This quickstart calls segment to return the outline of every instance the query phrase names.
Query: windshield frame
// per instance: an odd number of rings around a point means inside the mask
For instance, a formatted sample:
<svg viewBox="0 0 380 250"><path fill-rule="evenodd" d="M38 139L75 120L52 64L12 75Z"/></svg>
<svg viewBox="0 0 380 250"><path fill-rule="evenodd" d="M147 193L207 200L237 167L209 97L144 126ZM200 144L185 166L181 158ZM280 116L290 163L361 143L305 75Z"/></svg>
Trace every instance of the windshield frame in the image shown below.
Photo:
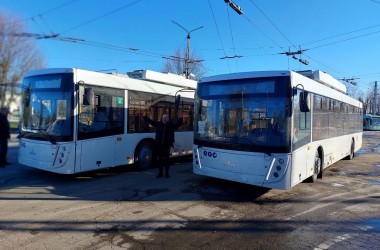
<svg viewBox="0 0 380 250"><path fill-rule="evenodd" d="M242 79L237 79L221 81L205 82L199 83L195 99L194 142L198 147L207 146L220 149L235 150L249 152L278 153L289 153L291 150L291 137L290 133L292 112L292 90L289 76L277 76L273 77L265 77ZM213 119L218 120L218 113L212 117L208 117L208 111L205 111L205 106L201 103L205 101L216 100L227 102L228 98L233 98L234 93L227 92L227 88L236 90L239 83L242 86L251 86L251 93L244 96L246 103L253 102L259 98L263 99L265 97L268 99L276 98L276 100L284 101L284 108L280 110L284 112L281 122L285 127L281 129L282 137L281 142L279 146L274 146L269 143L265 144L259 144L252 141L248 142L248 136L244 136L236 129L236 138L227 137L225 131L221 132L223 136L218 138L215 134L212 136L201 136L199 131L203 131L202 127L206 123L202 123L202 119ZM241 120L251 117L253 110L258 108L253 105L244 107L244 103L240 108L240 116ZM266 113L262 116L258 114L260 122L269 124L273 122L267 107ZM252 88L252 83L258 83L262 82L270 84L274 81L274 86L269 87L267 93L264 92L265 88L260 87ZM225 95L219 90L215 89L221 86L226 89ZM203 95L202 91L205 91L205 86L207 95ZM238 112L239 107L236 107L236 115ZM224 117L220 122L227 121ZM275 131L272 125L271 131ZM234 85L232 89L228 87ZM265 141L269 141L269 137ZM212 93L218 93L215 95Z"/></svg>
<svg viewBox="0 0 380 250"><path fill-rule="evenodd" d="M51 143L73 141L74 135L74 73L51 73L47 74L32 75L25 77L22 86L21 120L20 123L20 137L25 138L44 141L48 141ZM40 119L36 124L31 124L30 119ZM48 122L41 123L40 121L48 116ZM60 79L60 81L50 81L47 79ZM36 106L39 107L38 111L34 110ZM38 97L37 102L34 99ZM33 115L36 111L36 116Z"/></svg>

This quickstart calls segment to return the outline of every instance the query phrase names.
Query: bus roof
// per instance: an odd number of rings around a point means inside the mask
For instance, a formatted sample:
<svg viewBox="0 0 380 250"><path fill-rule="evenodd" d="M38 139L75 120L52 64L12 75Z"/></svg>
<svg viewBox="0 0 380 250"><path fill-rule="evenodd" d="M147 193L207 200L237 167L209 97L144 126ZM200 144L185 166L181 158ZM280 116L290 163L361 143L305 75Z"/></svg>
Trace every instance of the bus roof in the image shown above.
<svg viewBox="0 0 380 250"><path fill-rule="evenodd" d="M257 71L234 73L217 75L213 76L205 77L199 80L199 83L202 83L216 81L223 81L239 79L243 79L265 77L270 77L287 76L291 77L292 86L295 87L299 85L303 85L304 89L315 93L324 96L330 97L338 100L342 100L355 106L362 107L362 104L357 100L347 95L346 86L342 83L335 79L330 75L319 70L315 70L303 71L298 72L289 70L275 70L273 71ZM318 83L321 85L314 85Z"/></svg>
<svg viewBox="0 0 380 250"><path fill-rule="evenodd" d="M99 72L86 70L75 68L48 68L29 72L25 76L25 77L37 75L55 74L64 73L74 73L74 82L82 82L86 84L111 87L153 93L157 93L170 95L174 95L182 90L195 90L197 82L180 76L151 71L142 71L141 77L130 77L126 74L120 74ZM180 94L184 97L194 99L194 92L181 92Z"/></svg>
<svg viewBox="0 0 380 250"><path fill-rule="evenodd" d="M248 78L263 77L284 76L288 76L295 71L285 70L277 70L275 71L262 71L242 72L238 73L224 74L213 76L202 78L199 82L219 81ZM304 76L312 79L324 85L346 94L347 93L346 86L342 83L335 79L330 75L326 73L319 70L308 70L306 71L297 71L296 73L300 74Z"/></svg>
<svg viewBox="0 0 380 250"><path fill-rule="evenodd" d="M74 68L45 68L47 69L42 69L29 72L25 74L26 78L28 76L44 74L65 73L74 73L77 71L85 71L102 74L111 75L142 80L145 80L158 83L191 89L196 89L196 81L190 79L186 79L186 78L182 76L169 73L165 73L157 72L149 70L138 70L125 74L111 73L107 73Z"/></svg>

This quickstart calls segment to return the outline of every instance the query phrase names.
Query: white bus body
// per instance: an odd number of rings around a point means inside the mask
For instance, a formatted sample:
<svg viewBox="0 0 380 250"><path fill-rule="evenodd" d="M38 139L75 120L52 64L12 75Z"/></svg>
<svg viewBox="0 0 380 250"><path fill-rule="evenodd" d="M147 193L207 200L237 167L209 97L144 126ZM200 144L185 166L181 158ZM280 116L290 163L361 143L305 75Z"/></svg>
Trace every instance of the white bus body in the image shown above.
<svg viewBox="0 0 380 250"><path fill-rule="evenodd" d="M344 85L340 83L325 73L318 71L301 72L285 71L270 71L268 72L251 72L222 75L205 78L198 82L195 106L193 172L197 174L270 188L281 189L288 189L309 178L313 181L322 176L322 171L344 157L352 159L355 152L361 148L362 142L362 103L346 95Z"/></svg>
<svg viewBox="0 0 380 250"><path fill-rule="evenodd" d="M172 117L177 110L175 104L175 95L186 88L187 92L180 93L182 97L179 109L182 109L184 122L175 134L175 143L170 155L178 156L191 154L193 145L193 104L194 94L188 90L195 90L196 82L180 76L149 71L132 72L130 75L108 74L73 68L62 68L60 69L45 69L31 72L25 75L23 85L23 94L20 137L19 162L24 165L56 173L71 174L116 166L136 163L139 168L147 168L151 166L154 153L154 128L150 127L141 119L143 111L148 109L148 116L154 120L159 120L163 113L168 113Z"/></svg>

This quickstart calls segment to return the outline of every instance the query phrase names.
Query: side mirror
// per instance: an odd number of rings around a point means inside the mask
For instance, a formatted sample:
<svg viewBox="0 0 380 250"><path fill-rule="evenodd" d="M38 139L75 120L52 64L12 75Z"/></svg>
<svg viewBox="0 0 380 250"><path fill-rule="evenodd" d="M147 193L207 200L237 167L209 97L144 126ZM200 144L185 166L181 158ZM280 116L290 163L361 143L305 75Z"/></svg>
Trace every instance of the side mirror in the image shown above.
<svg viewBox="0 0 380 250"><path fill-rule="evenodd" d="M177 95L175 98L175 109L178 110L180 103L181 99L181 95Z"/></svg>
<svg viewBox="0 0 380 250"><path fill-rule="evenodd" d="M299 95L299 99L300 111L303 112L310 112L310 99L308 94L309 93L305 91L301 91Z"/></svg>
<svg viewBox="0 0 380 250"><path fill-rule="evenodd" d="M24 95L24 102L26 107L29 107L30 103L30 89L29 87L25 90Z"/></svg>
<svg viewBox="0 0 380 250"><path fill-rule="evenodd" d="M94 94L92 88L85 88L83 98L83 103L81 104L86 105L91 105L93 102L94 97L93 99Z"/></svg>

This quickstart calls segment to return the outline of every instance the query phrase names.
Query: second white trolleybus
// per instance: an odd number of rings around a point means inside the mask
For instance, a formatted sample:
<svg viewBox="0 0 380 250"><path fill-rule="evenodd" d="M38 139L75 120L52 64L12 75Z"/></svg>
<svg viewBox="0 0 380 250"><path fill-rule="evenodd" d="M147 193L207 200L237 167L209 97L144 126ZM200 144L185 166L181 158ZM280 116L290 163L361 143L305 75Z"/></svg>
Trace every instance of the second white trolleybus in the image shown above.
<svg viewBox="0 0 380 250"><path fill-rule="evenodd" d="M154 120L158 120L165 112L174 118L176 112L175 95L183 90L195 89L196 82L177 75L160 73L148 70L132 72L128 75L102 73L73 68L62 68L60 69L47 69L30 72L24 78L22 88L23 92L22 111L20 134L19 162L27 166L58 173L70 174L135 163L139 168L148 168L152 163L154 148L154 128L145 123L142 118L143 111L148 109L148 116ZM175 135L175 145L171 152L172 156L191 154L193 146L193 106L194 92L183 92L180 105L183 115L183 123Z"/></svg>
<svg viewBox="0 0 380 250"><path fill-rule="evenodd" d="M286 71L270 71L266 72L252 72L221 75L204 78L198 84L195 105L195 115L193 169L193 173L270 188L287 189L309 178L314 181L321 176L324 169L341 159L346 157L352 159L355 153L362 146L362 103L348 96L344 85L329 75L320 71L306 71L302 72Z"/></svg>

